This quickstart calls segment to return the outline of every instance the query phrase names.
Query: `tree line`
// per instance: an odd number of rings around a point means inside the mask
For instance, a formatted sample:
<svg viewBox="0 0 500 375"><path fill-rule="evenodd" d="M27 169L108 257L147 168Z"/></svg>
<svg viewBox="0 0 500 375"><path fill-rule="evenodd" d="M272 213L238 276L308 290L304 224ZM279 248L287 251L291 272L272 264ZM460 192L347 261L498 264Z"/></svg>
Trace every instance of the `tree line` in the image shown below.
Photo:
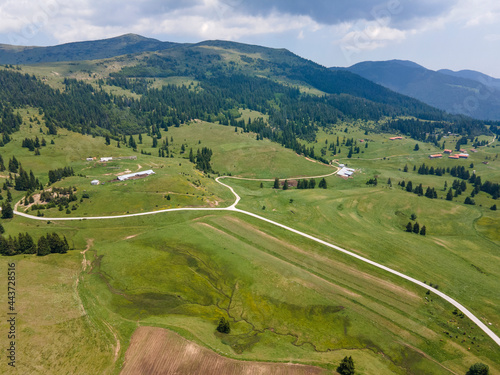
<svg viewBox="0 0 500 375"><path fill-rule="evenodd" d="M21 233L15 237L10 235L6 238L2 235L0 235L0 255L11 256L21 254L36 254L39 256L43 256L52 253L57 253L64 254L69 250L69 246L65 236L60 237L57 233L53 232L39 238L37 242L35 242L32 236L28 233Z"/></svg>

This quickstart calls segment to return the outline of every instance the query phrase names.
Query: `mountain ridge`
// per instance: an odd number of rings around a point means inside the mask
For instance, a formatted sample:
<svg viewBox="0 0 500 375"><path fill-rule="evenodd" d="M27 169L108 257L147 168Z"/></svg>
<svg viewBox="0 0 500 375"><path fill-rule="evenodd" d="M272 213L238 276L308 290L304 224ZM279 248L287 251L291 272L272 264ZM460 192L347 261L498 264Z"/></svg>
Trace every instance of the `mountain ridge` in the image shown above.
<svg viewBox="0 0 500 375"><path fill-rule="evenodd" d="M73 42L52 46L43 47L33 46L17 46L5 44L0 44L0 64L32 64L71 61L95 60L114 57L122 55L161 50L180 45L180 43L168 42L163 42L152 38L148 38L135 34L125 34L117 37L88 41Z"/></svg>
<svg viewBox="0 0 500 375"><path fill-rule="evenodd" d="M483 120L500 120L500 81L479 72L471 71L454 72L450 70L433 71L415 63L399 60L390 60L388 61L369 61L359 63L345 69L399 93L412 97L430 105L450 113L465 115ZM330 68L336 70L339 68Z"/></svg>

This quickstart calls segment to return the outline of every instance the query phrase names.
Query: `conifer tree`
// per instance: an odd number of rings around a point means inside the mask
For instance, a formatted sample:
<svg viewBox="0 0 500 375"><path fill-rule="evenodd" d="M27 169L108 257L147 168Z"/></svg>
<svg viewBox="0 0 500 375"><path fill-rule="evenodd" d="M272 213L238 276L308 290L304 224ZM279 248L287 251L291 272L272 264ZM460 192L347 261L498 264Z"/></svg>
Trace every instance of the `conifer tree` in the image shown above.
<svg viewBox="0 0 500 375"><path fill-rule="evenodd" d="M337 372L342 375L354 375L355 373L355 368L354 363L351 356L347 357L347 355L341 362L337 369Z"/></svg>
<svg viewBox="0 0 500 375"><path fill-rule="evenodd" d="M407 232L411 233L413 230L413 226L411 222L409 222L406 227L406 232Z"/></svg>
<svg viewBox="0 0 500 375"><path fill-rule="evenodd" d="M277 178L275 178L274 185L273 184L273 189L279 189L280 187L279 179Z"/></svg>

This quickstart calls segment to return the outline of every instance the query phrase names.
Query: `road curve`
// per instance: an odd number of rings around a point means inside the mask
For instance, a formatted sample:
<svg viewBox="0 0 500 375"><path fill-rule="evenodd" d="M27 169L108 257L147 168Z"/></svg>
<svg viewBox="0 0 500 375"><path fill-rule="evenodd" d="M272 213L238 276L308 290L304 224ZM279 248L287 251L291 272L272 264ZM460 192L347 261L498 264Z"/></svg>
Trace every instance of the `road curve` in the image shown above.
<svg viewBox="0 0 500 375"><path fill-rule="evenodd" d="M221 176L216 178L216 181L230 190L235 197L235 201L230 207L212 208L177 208L132 214L128 214L112 216L86 217L48 218L34 216L14 210L14 214L31 219L45 221L67 221L115 219L158 214L167 212L182 211L230 211L239 213L250 216L274 225L304 237L345 254L409 281L441 297L459 310L471 320L500 347L500 338L478 318L465 307L455 300L442 292L422 282L395 270L378 263L335 245L282 224L250 212L235 208L241 198L232 187L220 181L225 178L262 181L270 181L268 180L240 178L229 176ZM325 177L336 173L336 171L332 173L324 176L316 176L311 178Z"/></svg>

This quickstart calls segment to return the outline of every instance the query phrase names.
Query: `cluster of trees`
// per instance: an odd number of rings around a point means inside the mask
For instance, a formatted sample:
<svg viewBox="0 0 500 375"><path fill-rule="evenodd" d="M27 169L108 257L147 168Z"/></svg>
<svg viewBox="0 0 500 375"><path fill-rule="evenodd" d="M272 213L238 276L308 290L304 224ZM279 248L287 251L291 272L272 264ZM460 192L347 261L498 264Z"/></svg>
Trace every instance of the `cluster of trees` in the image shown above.
<svg viewBox="0 0 500 375"><path fill-rule="evenodd" d="M212 150L204 146L200 152L200 149L197 150L196 158L195 160L196 168L206 173L213 173L213 171L212 167L210 163L212 155Z"/></svg>
<svg viewBox="0 0 500 375"><path fill-rule="evenodd" d="M35 154L38 155L40 154L39 151L40 148L46 146L46 140L42 137L41 143L38 137L36 135L35 139L27 138L25 138L22 142L22 147L24 148L28 148L30 152L31 151L35 151Z"/></svg>
<svg viewBox="0 0 500 375"><path fill-rule="evenodd" d="M301 179L297 181L297 189L314 189L316 186L316 180L312 178L308 180L306 179Z"/></svg>
<svg viewBox="0 0 500 375"><path fill-rule="evenodd" d="M455 191L455 194L451 189L448 191L446 199L451 200L459 195L466 190L466 185L465 181L467 181L473 185L473 188L470 199L468 199L466 204L474 204L472 198L481 191L483 191L491 195L492 199L498 199L500 196L500 184L489 181L482 183L481 177L469 171L465 166L455 166L451 168L429 167L424 163L418 167L414 166L414 170L423 175L433 175L441 176L447 173L454 177L465 180L462 182L455 180L452 187ZM404 165L403 172L408 172L408 165ZM471 163L471 168L474 166Z"/></svg>
<svg viewBox="0 0 500 375"><path fill-rule="evenodd" d="M54 187L51 192L47 191L42 191L40 195L40 201L43 202L48 203L48 205L32 205L32 210L39 209L43 207L43 209L47 208L51 208L58 205L62 211L62 206L68 207L68 204L72 202L77 201L77 197L73 192L77 189L74 187L62 188L58 188ZM30 199L29 203L32 203Z"/></svg>
<svg viewBox="0 0 500 375"><path fill-rule="evenodd" d="M20 163L13 155L13 157L9 159L8 166L8 168L9 172L13 173L17 173L20 165ZM2 163L3 165L3 160Z"/></svg>
<svg viewBox="0 0 500 375"><path fill-rule="evenodd" d="M32 170L30 170L29 175L20 165L18 175L14 176L14 189L20 191L33 191L37 189L43 188L37 177L36 179Z"/></svg>
<svg viewBox="0 0 500 375"><path fill-rule="evenodd" d="M468 180L471 176L471 175L468 169L467 169L463 166L453 166L449 171L450 175L464 180Z"/></svg>
<svg viewBox="0 0 500 375"><path fill-rule="evenodd" d="M471 119L463 116L441 116L441 121L425 121L418 119L396 119L386 122L382 127L383 131L392 132L396 131L407 135L416 140L423 142L432 143L441 148L440 142L443 134L449 133L466 134L472 137L481 134L488 132L484 122L483 121ZM457 144L459 150L463 144L467 144L467 137L463 137ZM427 120L433 120L428 117Z"/></svg>
<svg viewBox="0 0 500 375"><path fill-rule="evenodd" d="M53 170L49 170L48 175L49 180L49 184L52 184L56 182L61 180L66 177L74 176L74 172L72 167L63 167L65 168L60 168Z"/></svg>
<svg viewBox="0 0 500 375"><path fill-rule="evenodd" d="M14 214L14 212L12 207L8 201L7 202L3 202L1 206L2 210L1 213L1 217L2 219L6 219L13 218Z"/></svg>
<svg viewBox="0 0 500 375"><path fill-rule="evenodd" d="M433 166L427 166L424 162L423 164L419 166L417 172L421 175L431 175L442 176L446 173L446 169L438 167L434 168ZM450 170L448 167L448 172L449 174ZM407 170L407 165L406 167L406 172Z"/></svg>
<svg viewBox="0 0 500 375"><path fill-rule="evenodd" d="M0 147L2 147L11 140L7 135L19 130L20 126L22 123L22 118L18 112L15 115L13 108L9 102L0 100L0 132L3 133L2 140L0 143ZM7 136L7 138L4 137Z"/></svg>
<svg viewBox="0 0 500 375"><path fill-rule="evenodd" d="M5 238L4 236L0 236L0 255L10 256L20 254L35 254L42 256L52 253L59 253L64 254L70 249L65 235L61 238L57 233L53 232L39 238L36 244L35 242L29 233L21 233L17 236Z"/></svg>
<svg viewBox="0 0 500 375"><path fill-rule="evenodd" d="M434 187L427 187L427 188L424 194L423 184L416 185L414 188L412 181L409 181L405 182L404 180L397 183L400 186L408 192L412 192L418 195L419 196L424 196L431 199L437 199L438 197L437 193Z"/></svg>
<svg viewBox="0 0 500 375"><path fill-rule="evenodd" d="M415 222L413 225L412 222L408 222L408 223L406 226L406 232L418 234L426 236L426 227L424 224L421 228L418 222Z"/></svg>

